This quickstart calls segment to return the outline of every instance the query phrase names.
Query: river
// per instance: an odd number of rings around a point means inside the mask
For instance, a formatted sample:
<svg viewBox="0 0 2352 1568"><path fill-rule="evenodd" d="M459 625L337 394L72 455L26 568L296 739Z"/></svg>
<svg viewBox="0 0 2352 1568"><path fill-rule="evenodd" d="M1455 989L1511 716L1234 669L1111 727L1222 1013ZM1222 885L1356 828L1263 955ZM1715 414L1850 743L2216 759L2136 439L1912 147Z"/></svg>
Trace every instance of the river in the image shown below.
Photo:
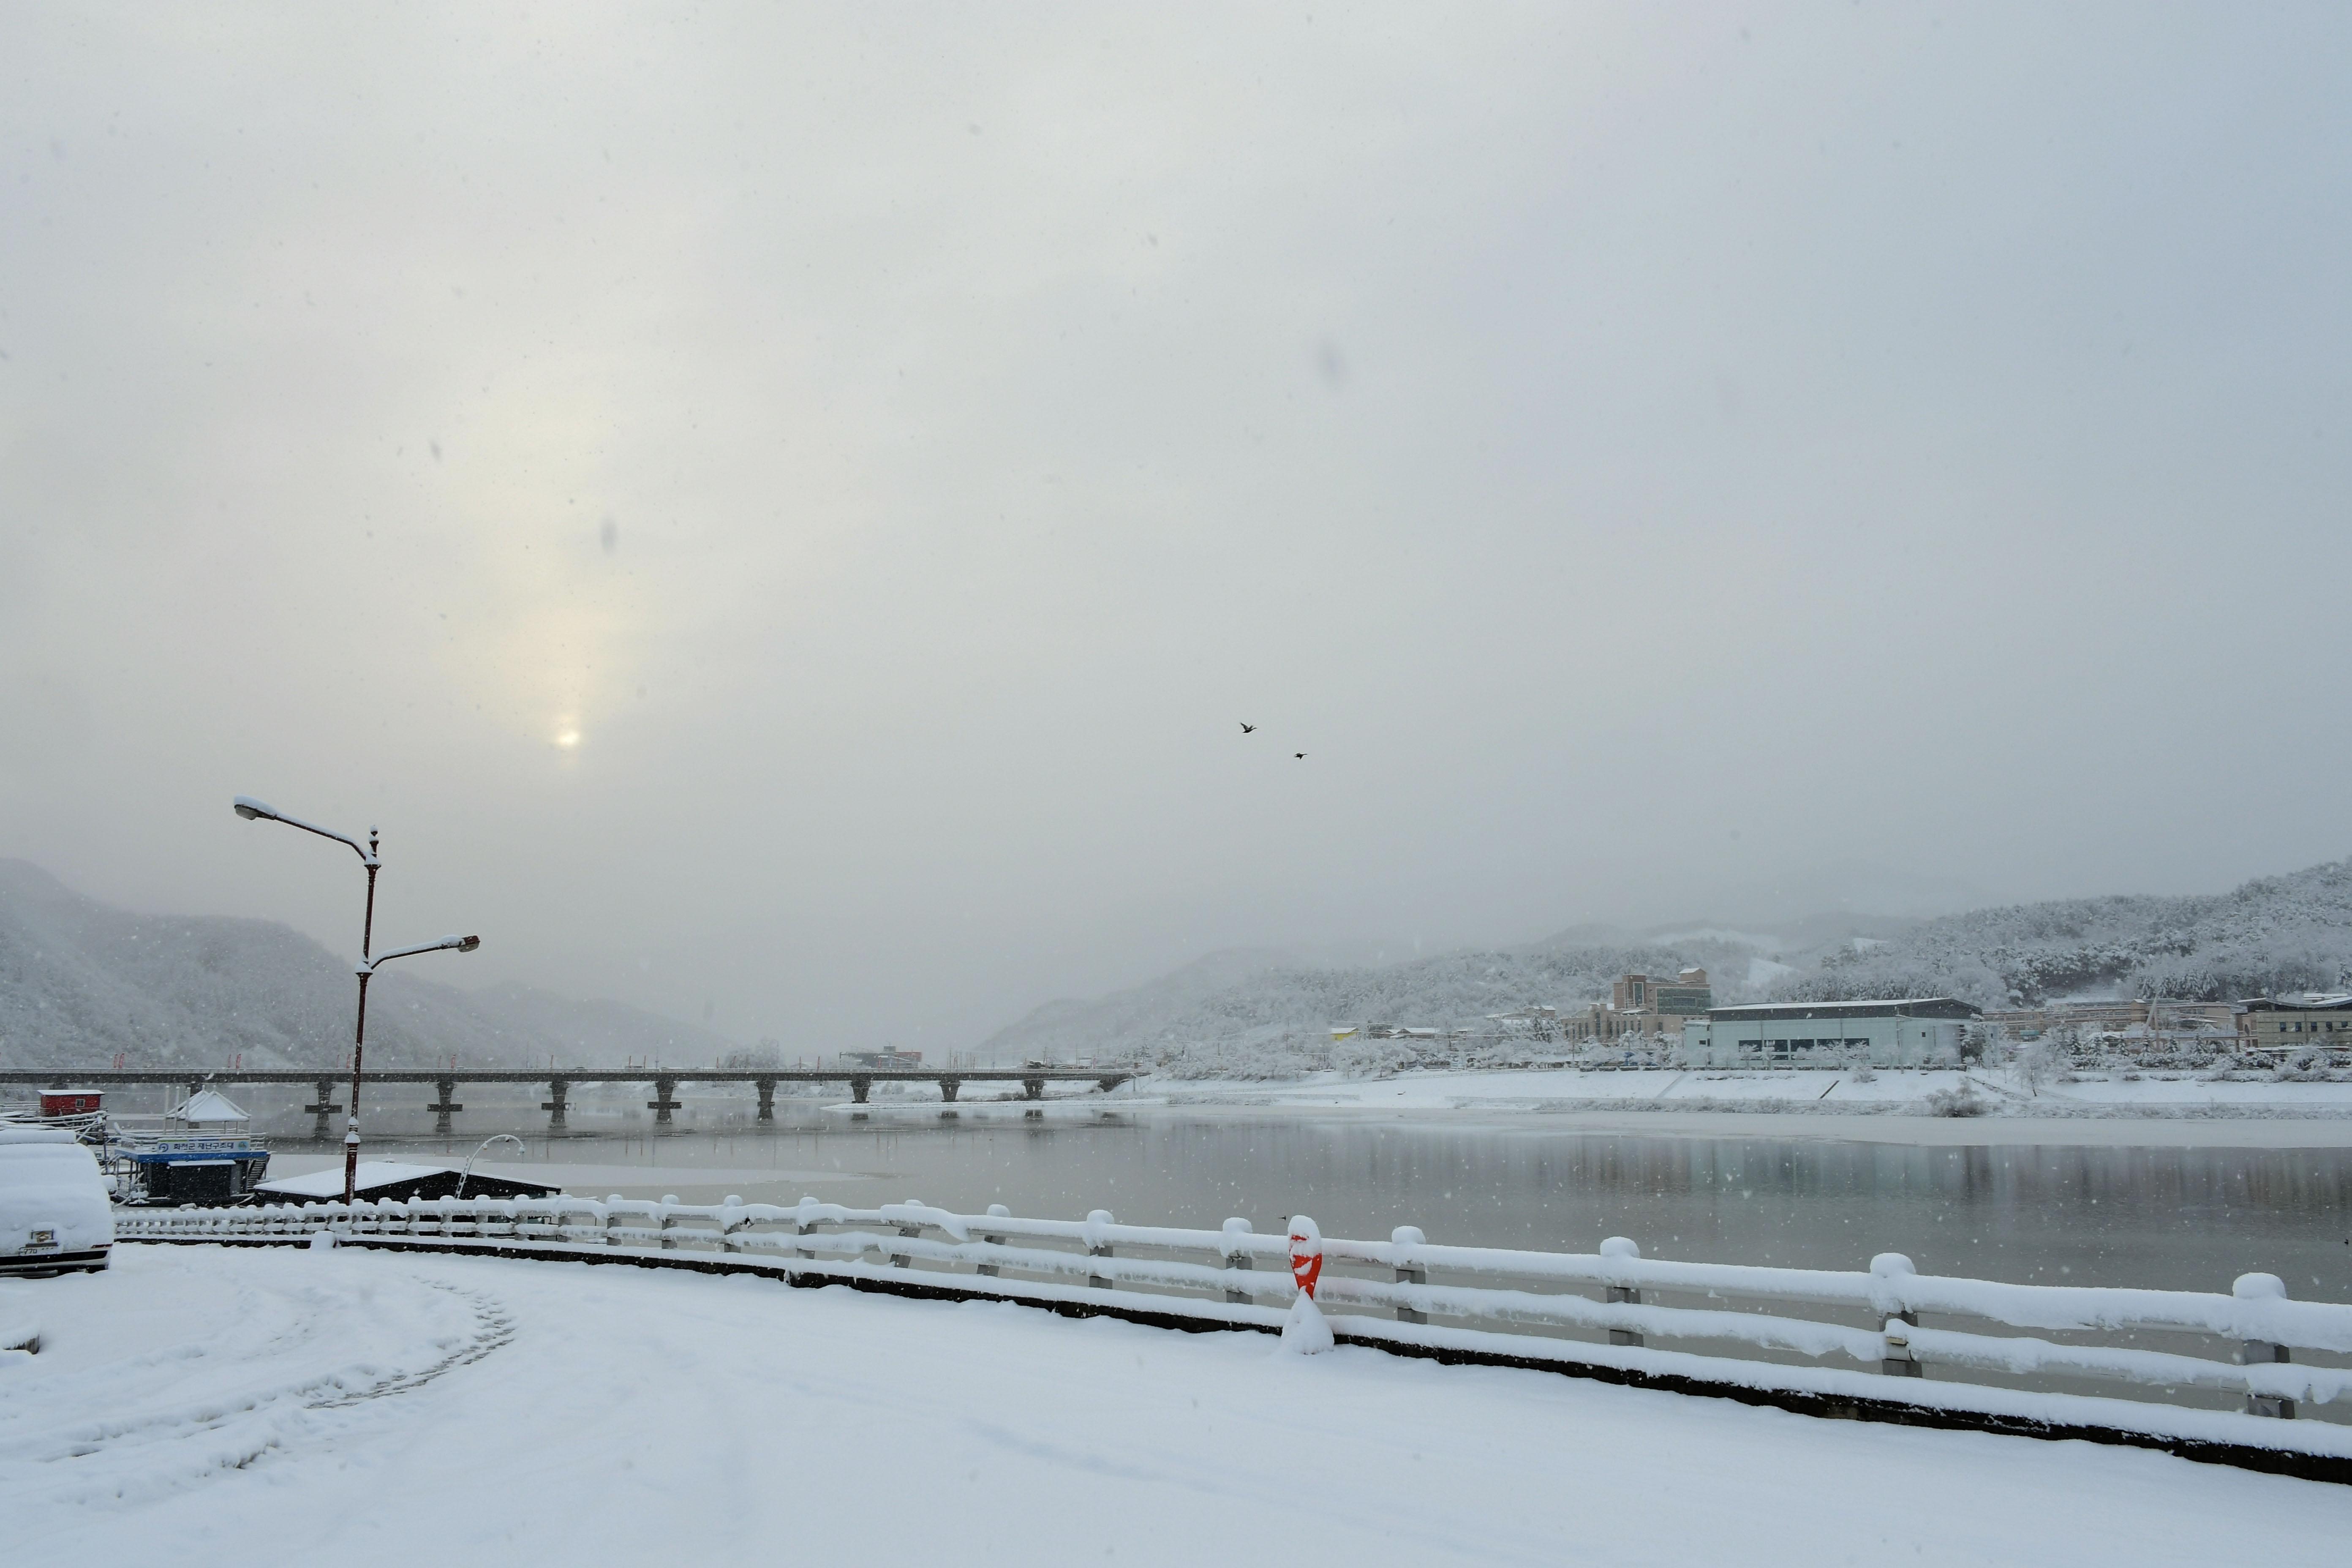
<svg viewBox="0 0 2352 1568"><path fill-rule="evenodd" d="M2280 1274L2295 1296L2352 1301L2352 1149L2000 1142L1994 1127L1975 1142L1939 1146L1830 1137L1599 1131L1555 1127L1548 1118L1391 1121L1166 1110L1020 1117L880 1112L865 1121L787 1106L773 1132L583 1133L554 1140L527 1130L527 1154L493 1148L482 1167L551 1181L573 1193L789 1203L804 1194L857 1205L911 1197L971 1213L1000 1201L1018 1214L1076 1218L1102 1207L1132 1223L1206 1226L1240 1215L1265 1232L1307 1211L1331 1235L1383 1238L1395 1225L1418 1225L1433 1242L1585 1251L1612 1234L1633 1237L1648 1257L1853 1269L1881 1250L1906 1252L1922 1271L2010 1280L2221 1290L2248 1270ZM368 1144L367 1157L452 1162L473 1151L479 1133L447 1141L403 1137ZM337 1162L338 1150L280 1141L273 1173L298 1173Z"/></svg>

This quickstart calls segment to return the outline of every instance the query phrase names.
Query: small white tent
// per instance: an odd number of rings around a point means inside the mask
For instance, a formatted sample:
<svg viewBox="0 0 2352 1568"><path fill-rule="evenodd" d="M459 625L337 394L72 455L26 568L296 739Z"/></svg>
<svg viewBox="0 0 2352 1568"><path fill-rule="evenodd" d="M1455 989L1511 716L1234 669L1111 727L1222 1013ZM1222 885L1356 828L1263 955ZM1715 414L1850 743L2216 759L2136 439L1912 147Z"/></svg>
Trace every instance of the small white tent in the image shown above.
<svg viewBox="0 0 2352 1568"><path fill-rule="evenodd" d="M249 1127L250 1118L247 1112L217 1091L203 1089L170 1113L170 1121L192 1130L213 1133L245 1131Z"/></svg>

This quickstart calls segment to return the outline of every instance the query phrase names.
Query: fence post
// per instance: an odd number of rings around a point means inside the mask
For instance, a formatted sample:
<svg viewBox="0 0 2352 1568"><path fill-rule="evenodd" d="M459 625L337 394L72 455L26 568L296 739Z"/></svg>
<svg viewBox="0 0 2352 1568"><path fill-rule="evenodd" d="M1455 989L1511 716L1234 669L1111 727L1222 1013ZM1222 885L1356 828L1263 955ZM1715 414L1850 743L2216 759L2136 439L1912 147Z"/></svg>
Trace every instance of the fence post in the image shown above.
<svg viewBox="0 0 2352 1568"><path fill-rule="evenodd" d="M1225 1268L1232 1270L1249 1271L1254 1270L1254 1259L1248 1253L1240 1249L1237 1238L1252 1235L1252 1223L1245 1218L1235 1216L1225 1219L1222 1226L1223 1242L1221 1251ZM1229 1304L1250 1304L1254 1299L1251 1291L1228 1286L1224 1292L1224 1300Z"/></svg>
<svg viewBox="0 0 2352 1568"><path fill-rule="evenodd" d="M742 1249L732 1234L737 1226L748 1223L740 1215L727 1214L727 1210L743 1207L743 1200L740 1194L729 1194L724 1197L721 1207L722 1211L719 1220L719 1236L720 1250L724 1252L737 1252Z"/></svg>
<svg viewBox="0 0 2352 1568"><path fill-rule="evenodd" d="M2233 1283L2231 1295L2242 1300L2284 1300L2287 1294L2283 1279L2273 1274L2252 1273L2240 1276ZM2233 1358L2242 1367L2291 1363L2290 1347L2275 1342L2256 1339L2242 1340ZM2296 1402L2290 1397L2257 1394L2250 1390L2245 1397L2244 1409L2248 1415L2285 1419L2296 1418Z"/></svg>
<svg viewBox="0 0 2352 1568"><path fill-rule="evenodd" d="M1637 1244L1626 1237L1614 1237L1603 1239L1599 1247L1599 1255L1604 1258L1639 1259L1640 1254ZM1641 1305L1643 1298L1639 1288L1610 1286L1605 1289L1605 1300L1611 1303ZM1643 1337L1637 1331L1612 1328L1609 1331L1609 1342L1613 1345L1640 1347L1644 1343Z"/></svg>
<svg viewBox="0 0 2352 1568"><path fill-rule="evenodd" d="M1924 1369L1911 1350L1907 1330L1918 1327L1918 1312L1903 1305L1895 1282L1916 1274L1916 1267L1906 1255L1888 1252L1873 1256L1869 1270L1874 1280L1887 1282L1877 1293L1879 1300L1874 1303L1881 1314L1885 1349L1881 1366L1883 1375L1923 1378Z"/></svg>
<svg viewBox="0 0 2352 1568"><path fill-rule="evenodd" d="M1098 1209L1089 1213L1087 1222L1090 1230L1097 1226L1105 1226L1116 1223L1110 1211ZM1113 1248L1107 1240L1097 1242L1090 1240L1088 1249L1089 1256L1099 1258L1113 1257ZM1114 1288L1114 1281L1108 1277L1090 1273L1088 1279L1088 1288L1109 1289Z"/></svg>
<svg viewBox="0 0 2352 1568"><path fill-rule="evenodd" d="M1002 1273L1000 1266L992 1262L978 1265L976 1271L980 1276L997 1277ZM1010 1217L1009 1208L1002 1204L991 1204L987 1211L988 1216L998 1218ZM980 1238L984 1244L1003 1246L1007 1238L1002 1234L993 1234L983 1231Z"/></svg>
<svg viewBox="0 0 2352 1568"><path fill-rule="evenodd" d="M911 1258L908 1254L894 1251L890 1256L890 1267L903 1268L911 1268ZM897 1227L897 1234L902 1237L917 1237L920 1236L922 1227L919 1225L912 1226L903 1225ZM920 1198L910 1197L903 1201L907 1205L912 1207L923 1206Z"/></svg>
<svg viewBox="0 0 2352 1568"><path fill-rule="evenodd" d="M1399 1254L1425 1244L1425 1235L1417 1227L1406 1226L1393 1228L1391 1238L1391 1247ZM1401 1284L1425 1285L1428 1279L1425 1268L1406 1263L1400 1258L1393 1264L1393 1282ZM1398 1321L1426 1323L1428 1320L1426 1312L1399 1305L1395 1314Z"/></svg>
<svg viewBox="0 0 2352 1568"><path fill-rule="evenodd" d="M604 1244L609 1247L620 1245L614 1232L617 1229L615 1207L624 1201L620 1194L609 1194L605 1202L604 1210L601 1223Z"/></svg>

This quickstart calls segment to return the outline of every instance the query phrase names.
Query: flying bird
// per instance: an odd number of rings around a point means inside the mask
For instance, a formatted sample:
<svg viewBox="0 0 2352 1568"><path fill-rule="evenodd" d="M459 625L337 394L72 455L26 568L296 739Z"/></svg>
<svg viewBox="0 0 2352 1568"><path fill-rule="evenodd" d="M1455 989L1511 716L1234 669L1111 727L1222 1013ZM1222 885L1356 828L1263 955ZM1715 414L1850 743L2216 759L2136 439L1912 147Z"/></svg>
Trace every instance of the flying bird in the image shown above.
<svg viewBox="0 0 2352 1568"><path fill-rule="evenodd" d="M1244 733L1255 732L1256 726L1244 721L1239 724Z"/></svg>
<svg viewBox="0 0 2352 1568"><path fill-rule="evenodd" d="M1303 752L1294 753L1295 759L1303 760L1307 754Z"/></svg>

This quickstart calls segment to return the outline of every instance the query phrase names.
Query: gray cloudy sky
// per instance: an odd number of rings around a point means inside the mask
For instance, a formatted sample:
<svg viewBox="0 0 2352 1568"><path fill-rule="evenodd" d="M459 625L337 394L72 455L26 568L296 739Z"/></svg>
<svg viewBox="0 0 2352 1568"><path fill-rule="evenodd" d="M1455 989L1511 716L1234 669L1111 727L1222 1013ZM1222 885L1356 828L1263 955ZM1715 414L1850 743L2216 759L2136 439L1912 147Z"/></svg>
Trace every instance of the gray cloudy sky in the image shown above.
<svg viewBox="0 0 2352 1568"><path fill-rule="evenodd" d="M607 994L793 1045L964 1045L1041 999L1125 984L1236 942L1522 941L1580 920L1756 919L1824 904L2207 889L2344 854L2352 331L2352 11L2341 6L1797 6L9 7L0 13L0 847L127 905L276 917L354 949L358 871L315 840L231 817L233 793L388 836L381 927L391 939L478 928L488 945L434 976Z"/></svg>

